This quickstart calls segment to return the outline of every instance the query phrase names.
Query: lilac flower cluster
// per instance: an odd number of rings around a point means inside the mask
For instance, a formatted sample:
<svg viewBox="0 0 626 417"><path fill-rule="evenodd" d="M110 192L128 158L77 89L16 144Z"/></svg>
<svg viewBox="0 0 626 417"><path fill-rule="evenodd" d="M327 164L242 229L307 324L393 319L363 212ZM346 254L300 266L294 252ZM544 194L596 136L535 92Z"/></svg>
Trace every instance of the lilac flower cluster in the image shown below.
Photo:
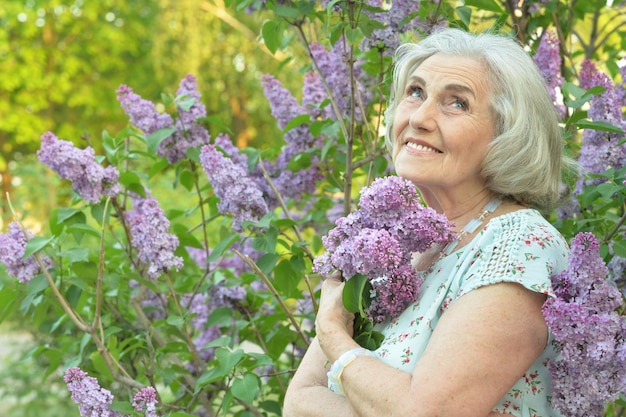
<svg viewBox="0 0 626 417"><path fill-rule="evenodd" d="M16 277L20 283L27 283L40 272L40 267L32 254L27 259L23 259L27 242L27 239L20 227L16 222L9 223L9 229L6 234L0 234L0 262L6 266L6 271L9 276ZM52 260L46 256L42 256L41 259L47 269L52 267Z"/></svg>
<svg viewBox="0 0 626 417"><path fill-rule="evenodd" d="M93 148L78 149L69 141L60 140L50 131L41 136L41 146L37 153L40 162L48 166L62 178L70 180L73 188L82 198L91 203L99 203L103 195L114 197L120 192L119 177L119 172L116 167L111 166L104 168L96 162Z"/></svg>
<svg viewBox="0 0 626 417"><path fill-rule="evenodd" d="M348 117L351 113L353 106L357 119L362 119L361 107L353 102L352 84L351 79L348 56L348 51L346 46L347 42L344 38L339 38L329 51L323 45L316 43L310 45L311 53L319 68L320 74L326 81L330 89L333 93L333 99L336 103L341 117ZM372 100L371 88L368 88L368 84L372 82L357 63L352 69L352 75L355 81L355 92L363 106L367 106ZM305 91L315 93L317 98L319 96L318 89L309 86ZM305 96L304 101L313 105L315 97L310 96ZM333 119L338 118L336 114L330 110L330 105L327 105L327 111Z"/></svg>
<svg viewBox="0 0 626 417"><path fill-rule="evenodd" d="M180 269L183 264L183 258L173 255L179 243L177 236L168 233L170 222L166 217L157 200L150 196L143 198L137 196L133 200L133 208L124 214L129 225L131 237L131 243L138 252L138 258L144 263L148 265L148 275L153 279L166 270L171 268Z"/></svg>
<svg viewBox="0 0 626 417"><path fill-rule="evenodd" d="M297 154L307 151L313 148L322 148L321 138L315 138L311 133L307 124L302 124L287 131L284 136L286 143L275 163L266 163L265 167L272 179L273 184L285 198L297 198L304 193L314 192L316 183L322 178L319 168L319 160L318 156L313 156L309 167L293 171L287 168L289 164ZM296 100L280 81L269 75L265 75L262 79L264 93L269 102L272 114L277 121L280 128L284 129L290 121L299 116L309 114L308 109L299 105ZM274 194L262 177L262 173L257 170L256 174L259 187L264 190L268 205L273 208L276 204ZM315 108L311 107L310 112L315 113ZM320 90L314 93L319 96Z"/></svg>
<svg viewBox="0 0 626 417"><path fill-rule="evenodd" d="M401 34L424 26L417 16L413 17L409 21L405 21L407 17L419 11L420 2L413 0L394 0L388 12L382 12L377 13L369 12L370 18L377 20L383 24L385 28L375 29L370 36L365 38L361 46L364 50L374 49L378 49L385 54L389 55L399 47L401 43L400 36ZM372 6L380 8L383 3L379 0L371 0L367 2Z"/></svg>
<svg viewBox="0 0 626 417"><path fill-rule="evenodd" d="M560 44L558 37L555 31L547 30L542 37L538 48L533 58L535 63L543 75L546 82L547 88L561 118L565 117L566 113L566 107L561 103L557 103L557 92L561 87L563 80L561 73L561 56L559 48Z"/></svg>
<svg viewBox="0 0 626 417"><path fill-rule="evenodd" d="M186 157L187 149L198 147L210 143L210 136L206 128L197 120L207 115L205 106L200 101L201 96L198 91L196 79L193 75L187 75L181 81L178 88L176 101L179 118L175 121L168 113L159 113L153 103L140 97L129 87L123 84L117 91L117 98L125 112L130 118L130 122L148 135L164 128L174 128L174 132L160 143L157 151L157 155L165 157L172 165Z"/></svg>
<svg viewBox="0 0 626 417"><path fill-rule="evenodd" d="M624 133L617 133L607 132L591 129L586 129L582 138L582 145L580 150L579 163L586 173L597 174L601 173L610 167L617 169L626 166L626 144L620 144L626 136ZM597 86L601 86L605 88L604 92L598 96L594 96L591 100L588 116L591 120L609 123L626 131L626 122L621 111L622 105L619 95L619 89L614 86L610 78L605 74L599 71L591 61L585 60L582 65L580 73L580 81L581 87L587 89ZM598 179L588 179L580 178L575 189L575 194L581 194L585 185L598 183Z"/></svg>
<svg viewBox="0 0 626 417"><path fill-rule="evenodd" d="M370 186L362 189L358 209L347 216L339 219L335 228L322 238L326 252L314 260L314 271L324 275L340 270L345 278L349 279L357 274L367 275L376 293L368 313L373 321L380 322L387 318L396 316L417 299L421 279L418 274L411 266L411 257L414 252L423 252L434 243L445 243L450 241L453 237L448 220L443 215L436 213L433 209L424 207L415 187L410 181L394 176L376 179Z"/></svg>
<svg viewBox="0 0 626 417"><path fill-rule="evenodd" d="M95 378L89 376L78 367L68 368L65 374L64 380L71 394L71 398L74 403L78 404L80 415L84 417L123 417L124 415L114 411L110 407L114 398L111 392L101 387Z"/></svg>
<svg viewBox="0 0 626 417"><path fill-rule="evenodd" d="M110 391L100 386L96 379L87 375L84 371L77 367L73 367L66 370L64 377L64 381L71 394L71 399L79 406L79 412L82 417L127 417L126 415L112 410L110 407L113 401L114 397ZM159 417L156 412L157 396L156 390L152 387L145 387L138 391L133 400L132 406L138 411L144 411L145 417Z"/></svg>
<svg viewBox="0 0 626 417"><path fill-rule="evenodd" d="M144 417L158 417L156 410L157 398L157 394L156 390L152 387L146 387L139 390L135 396L133 400L132 405L137 411L144 411Z"/></svg>
<svg viewBox="0 0 626 417"><path fill-rule="evenodd" d="M150 135L160 129L168 127L172 127L174 123L172 117L166 113L159 113L154 104L150 101L142 98L132 90L129 86L121 85L116 92L117 98L126 114L130 117L130 123L142 130L146 135Z"/></svg>
<svg viewBox="0 0 626 417"><path fill-rule="evenodd" d="M210 135L206 128L197 120L207 116L206 107L200 100L201 96L198 91L196 78L191 75L187 75L180 83L177 92L178 114L179 116L176 122L176 132L171 136L161 142L157 151L158 155L167 158L171 165L185 158L188 149L199 147L210 143Z"/></svg>
<svg viewBox="0 0 626 417"><path fill-rule="evenodd" d="M232 226L235 231L243 231L242 222L247 221L257 221L268 213L269 209L263 197L263 193L249 176L246 170L222 154L214 145L210 144L205 146L201 149L200 158L201 163L219 201L218 208L221 214L230 214L234 215Z"/></svg>
<svg viewBox="0 0 626 417"><path fill-rule="evenodd" d="M626 388L626 317L620 316L615 310L623 301L620 292L605 279L608 271L599 253L599 245L592 233L579 233L573 240L567 269L552 278L556 297L547 300L543 308L543 313L549 328L561 349L561 358L551 363L550 367L553 379L553 390L552 405L565 415L575 417L602 415L604 404L616 399Z"/></svg>

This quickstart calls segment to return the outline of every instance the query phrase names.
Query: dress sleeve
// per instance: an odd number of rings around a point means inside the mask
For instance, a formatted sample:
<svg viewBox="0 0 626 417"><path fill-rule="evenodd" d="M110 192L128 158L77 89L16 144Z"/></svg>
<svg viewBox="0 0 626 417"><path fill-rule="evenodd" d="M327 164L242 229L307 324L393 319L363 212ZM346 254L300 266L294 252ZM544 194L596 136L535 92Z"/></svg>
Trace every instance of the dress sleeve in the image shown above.
<svg viewBox="0 0 626 417"><path fill-rule="evenodd" d="M533 210L525 210L493 218L467 248L460 266L461 277L456 298L475 289L488 285L503 282L519 283L527 289L554 297L551 282L552 275L559 273L567 267L568 245L560 233L537 212Z"/></svg>

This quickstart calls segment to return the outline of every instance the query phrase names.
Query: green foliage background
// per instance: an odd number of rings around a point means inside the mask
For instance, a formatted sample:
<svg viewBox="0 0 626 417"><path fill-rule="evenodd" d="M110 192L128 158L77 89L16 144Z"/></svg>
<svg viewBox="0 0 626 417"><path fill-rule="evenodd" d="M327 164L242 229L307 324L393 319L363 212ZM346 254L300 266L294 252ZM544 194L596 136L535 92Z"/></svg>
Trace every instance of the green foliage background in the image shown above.
<svg viewBox="0 0 626 417"><path fill-rule="evenodd" d="M106 352L119 361L139 384L157 383L164 404L161 415L190 416L201 392L224 415L279 415L283 391L306 343L271 293L248 294L247 311L217 311L212 317L213 324L223 325L224 337L217 341L218 355L191 384L184 369L172 359L190 360L183 329L192 316L173 314L152 329L167 341L162 347L152 347L149 332L138 324L126 278L131 277L156 290L169 291L164 280L151 284L132 268L112 236L105 237L104 252L100 251L101 231L119 232L119 225L102 223L104 204L88 206L72 195L71 187L35 161L41 134L49 130L81 147L91 144L99 153L136 175L126 186L148 185L172 222L172 229L184 244L200 240L198 223L207 223L206 244L215 249L242 236L230 231L228 218L216 216L216 199L193 158L172 168L153 156L132 160L124 150L125 143L144 151L143 142L129 142L128 121L114 95L120 84L130 85L138 94L172 111L161 93L173 94L184 74L195 74L209 115L208 128L213 136L226 131L240 148L269 159L283 144L284 132L278 129L260 85L261 76L269 72L299 98L304 72L313 66L306 46L314 41L329 44L344 35L370 75L378 75L377 104L369 108L367 124L348 117L341 121L324 120L309 124L313 130L332 133L325 149L326 180L321 183L314 208L302 209L307 201L287 201L287 208L263 220L264 233L244 235L267 253L259 272L237 276L218 270L211 278L247 284L266 274L291 311L308 285L311 263L307 253L320 253L320 238L329 227L327 210L336 204L336 196L345 196L344 212L348 212L360 187L384 173L387 166L379 134L381 112L387 92L389 58L372 52L359 56L358 43L376 25L360 15L361 1L343 1L354 14L325 11L312 1L207 0L105 0L96 2L27 0L3 2L0 13L0 171L2 188L0 232L12 221L6 193L28 229L51 240L42 250L65 262L55 280L73 309L91 318L95 298L94 279L102 253L106 259L105 294L111 309L104 312ZM0 268L0 337L18 331L30 335L28 347L12 353L0 374L5 416L78 416L60 376L68 366L80 366L116 394L117 407L127 413L133 387L116 377L89 335L76 329L53 296L43 275L27 285L20 285ZM581 60L590 59L618 81L618 63L626 48L626 5L624 1L586 0L511 1L507 0L423 1L419 14L423 21L442 21L474 31L496 26L517 36L533 52L544 29L556 29L562 42L563 72L567 82L576 87ZM587 188L581 197L585 208L578 218L554 222L568 239L581 231L592 231L601 239L603 254L609 259L609 244L626 256L621 227L625 218L624 169L611 169L604 174L605 186ZM575 156L580 144L581 122L586 120L585 99L570 108L570 116L563 121L569 151ZM174 293L187 293L201 281L202 272L187 266L174 277ZM241 351L236 340L263 346L262 353ZM312 311L295 318L308 337ZM608 407L607 416L625 415L623 400ZM264 364L275 368L262 383L256 370ZM264 303L275 307L274 314L253 316ZM198 198L212 220L208 222L199 212ZM583 94L572 86L570 99L580 99ZM289 217L290 211L302 215L296 220ZM60 210L68 216L58 222Z"/></svg>

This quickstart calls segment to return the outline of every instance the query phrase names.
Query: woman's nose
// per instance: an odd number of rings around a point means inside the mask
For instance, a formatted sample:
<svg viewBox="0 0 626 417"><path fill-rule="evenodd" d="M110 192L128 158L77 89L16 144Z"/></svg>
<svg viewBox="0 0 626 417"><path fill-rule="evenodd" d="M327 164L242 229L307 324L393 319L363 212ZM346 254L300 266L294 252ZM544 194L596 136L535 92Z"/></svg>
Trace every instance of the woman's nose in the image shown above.
<svg viewBox="0 0 626 417"><path fill-rule="evenodd" d="M411 112L409 118L409 126L416 131L422 130L431 131L435 129L436 125L436 120L437 106L434 100L426 99L420 105L415 107Z"/></svg>

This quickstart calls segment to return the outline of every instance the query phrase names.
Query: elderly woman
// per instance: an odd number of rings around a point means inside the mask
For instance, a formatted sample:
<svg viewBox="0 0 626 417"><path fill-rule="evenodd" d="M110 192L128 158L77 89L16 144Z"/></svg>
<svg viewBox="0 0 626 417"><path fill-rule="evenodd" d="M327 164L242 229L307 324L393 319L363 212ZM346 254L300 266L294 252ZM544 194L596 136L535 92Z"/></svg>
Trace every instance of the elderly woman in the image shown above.
<svg viewBox="0 0 626 417"><path fill-rule="evenodd" d="M375 353L360 349L353 339L353 316L344 309L341 296L343 284L336 276L324 281L316 327L317 333L290 385L284 403L284 416L449 416L454 417L507 416L560 416L550 407L551 379L547 364L557 355L541 310L546 297L553 296L550 277L566 268L568 247L561 235L538 212L552 208L558 201L562 170L574 163L563 156L557 116L543 80L529 55L511 38L490 34L475 35L451 28L435 32L417 44L405 44L398 52L388 113L387 141L398 175L414 182L428 205L446 216L456 226L457 238L450 244L416 256L414 264L424 279L418 300L397 318L381 325L385 340Z"/></svg>

